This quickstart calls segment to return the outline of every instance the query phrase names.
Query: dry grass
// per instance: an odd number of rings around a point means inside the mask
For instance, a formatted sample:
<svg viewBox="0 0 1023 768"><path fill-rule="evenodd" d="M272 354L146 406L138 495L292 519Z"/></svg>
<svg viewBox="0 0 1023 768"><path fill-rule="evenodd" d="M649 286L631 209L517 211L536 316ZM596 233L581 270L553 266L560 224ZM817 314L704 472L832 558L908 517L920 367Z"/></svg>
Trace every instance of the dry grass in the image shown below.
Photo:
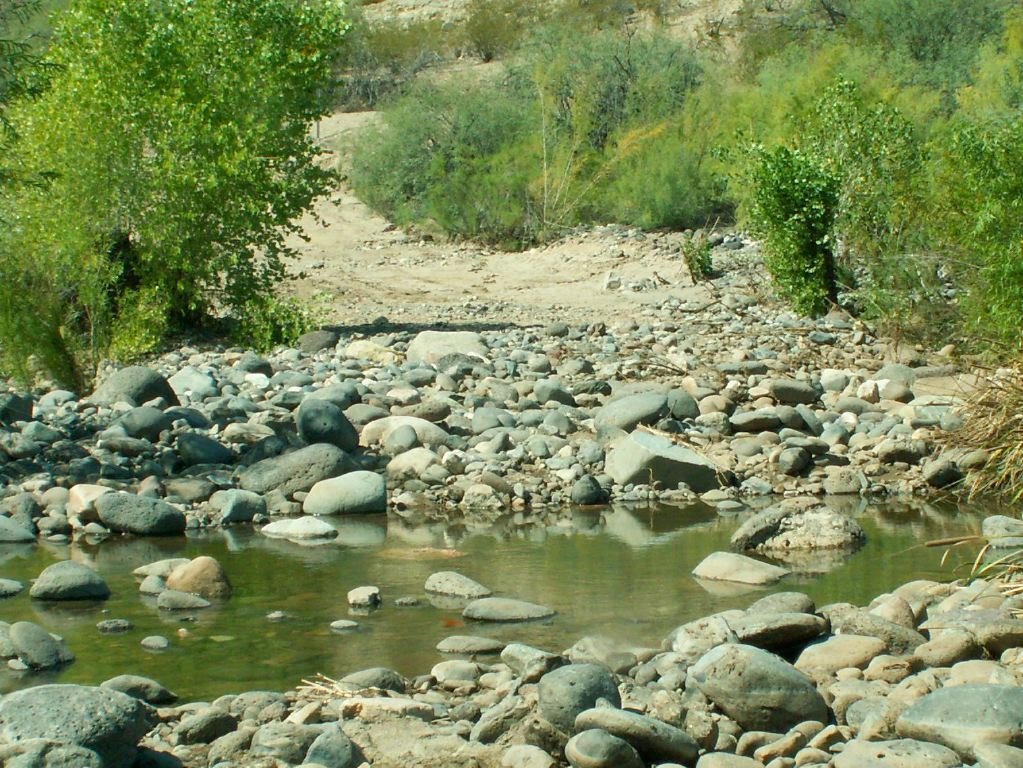
<svg viewBox="0 0 1023 768"><path fill-rule="evenodd" d="M970 474L966 486L971 499L990 494L1006 496L1015 502L1023 499L1023 369L1018 365L1008 371L987 376L977 392L969 398L964 408L966 415L966 425L951 437L957 447L986 450L990 458L983 468Z"/></svg>

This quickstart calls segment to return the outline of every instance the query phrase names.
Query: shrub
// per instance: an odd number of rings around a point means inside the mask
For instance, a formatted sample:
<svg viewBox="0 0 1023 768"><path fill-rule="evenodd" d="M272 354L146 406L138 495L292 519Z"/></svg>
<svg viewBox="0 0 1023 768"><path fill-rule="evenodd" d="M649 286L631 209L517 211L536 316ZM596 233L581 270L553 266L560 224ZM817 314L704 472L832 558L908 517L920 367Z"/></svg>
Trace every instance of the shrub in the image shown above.
<svg viewBox="0 0 1023 768"><path fill-rule="evenodd" d="M763 239L765 264L781 296L803 315L824 314L838 298L834 254L834 227L839 205L840 188L839 179L815 158L797 149L782 147L769 150L755 145L751 150L754 156L751 176L753 200L749 216L755 233Z"/></svg>
<svg viewBox="0 0 1023 768"><path fill-rule="evenodd" d="M294 3L289 0L168 0L158 3L123 0L79 0L60 20L48 60L59 68L50 88L35 101L21 105L16 114L24 130L15 149L18 164L29 172L50 177L50 184L8 195L0 202L13 223L0 250L0 270L48 295L35 299L53 309L42 332L71 359L87 349L86 370L105 352L120 318L134 314L147 290L161 297L169 326L206 321L221 312L242 317L255 301L267 301L286 274L286 259L293 253L285 238L299 230L293 220L333 183L333 174L315 163L318 151L308 134L308 124L325 111L334 61L345 25L333 0ZM0 330L7 356L26 358L32 351L20 333L25 321L8 315ZM66 284L36 278L52 274L66 275ZM141 349L146 339L119 347Z"/></svg>

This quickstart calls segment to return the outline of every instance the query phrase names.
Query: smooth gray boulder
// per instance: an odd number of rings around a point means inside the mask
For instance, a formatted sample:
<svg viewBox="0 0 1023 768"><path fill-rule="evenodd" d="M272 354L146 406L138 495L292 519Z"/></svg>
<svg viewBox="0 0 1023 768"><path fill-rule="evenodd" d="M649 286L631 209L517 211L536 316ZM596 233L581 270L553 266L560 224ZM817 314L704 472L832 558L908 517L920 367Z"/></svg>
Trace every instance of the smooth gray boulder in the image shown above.
<svg viewBox="0 0 1023 768"><path fill-rule="evenodd" d="M644 763L634 747L626 741L600 729L588 729L574 736L566 743L565 756L572 768L644 768Z"/></svg>
<svg viewBox="0 0 1023 768"><path fill-rule="evenodd" d="M214 397L220 392L217 382L210 373L201 371L193 366L189 365L184 367L169 377L168 383L179 399L185 399L193 401L201 401L209 397Z"/></svg>
<svg viewBox="0 0 1023 768"><path fill-rule="evenodd" d="M179 401L173 389L166 379L157 372L144 366L129 366L116 371L103 381L89 397L89 401L98 405L111 405L118 402L125 402L135 405L141 405L151 400L162 398L170 405L180 405Z"/></svg>
<svg viewBox="0 0 1023 768"><path fill-rule="evenodd" d="M9 640L18 659L31 669L50 669L74 661L74 656L63 643L40 626L32 622L20 621L12 623L8 630Z"/></svg>
<svg viewBox="0 0 1023 768"><path fill-rule="evenodd" d="M209 501L211 508L220 513L220 524L225 524L251 522L258 515L265 515L267 511L266 501L262 496L256 493L239 489L230 489L215 492Z"/></svg>
<svg viewBox="0 0 1023 768"><path fill-rule="evenodd" d="M775 583L790 573L787 569L735 553L723 552L715 552L704 558L692 571L692 575L698 578L733 582L754 585L766 585Z"/></svg>
<svg viewBox="0 0 1023 768"><path fill-rule="evenodd" d="M825 723L829 720L828 707L812 681L780 657L761 649L742 644L725 644L712 649L702 656L688 671L689 680L722 711L734 720L745 730L763 730L783 733L800 722L810 720Z"/></svg>
<svg viewBox="0 0 1023 768"><path fill-rule="evenodd" d="M987 540L988 545L993 548L1023 548L1023 520L1005 515L991 515L984 518L981 533Z"/></svg>
<svg viewBox="0 0 1023 768"><path fill-rule="evenodd" d="M657 719L636 713L611 707L597 707L580 712L575 721L575 730L582 731L589 729L600 729L629 742L647 763L675 762L689 764L694 763L699 753L699 747L695 740L683 730Z"/></svg>
<svg viewBox="0 0 1023 768"><path fill-rule="evenodd" d="M537 620L551 617L556 613L552 608L524 601L507 598L491 597L486 597L472 601L463 611L463 617L479 621L498 622L511 622Z"/></svg>
<svg viewBox="0 0 1023 768"><path fill-rule="evenodd" d="M185 530L186 520L184 513L174 507L159 499L127 493L108 493L98 497L95 501L95 507L101 521L110 531L130 533L143 536L172 535L180 534Z"/></svg>
<svg viewBox="0 0 1023 768"><path fill-rule="evenodd" d="M320 765L326 768L353 768L363 762L361 754L358 748L344 733L338 725L322 731L313 741L305 755L303 763Z"/></svg>
<svg viewBox="0 0 1023 768"><path fill-rule="evenodd" d="M235 458L232 450L210 436L192 432L185 432L178 436L175 446L179 458L185 466L193 466L203 464L232 464Z"/></svg>
<svg viewBox="0 0 1023 768"><path fill-rule="evenodd" d="M344 689L355 691L362 691L368 689L377 689L391 691L404 694L406 690L406 683L403 677L393 670L383 667L373 667L354 672L342 677L339 681Z"/></svg>
<svg viewBox="0 0 1023 768"><path fill-rule="evenodd" d="M160 433L171 428L173 423L173 418L162 410L152 406L140 406L131 409L116 420L115 424L121 427L129 437L144 439L154 443L159 439Z"/></svg>
<svg viewBox="0 0 1023 768"><path fill-rule="evenodd" d="M33 413L33 402L31 397L14 393L4 392L0 394L0 423L10 424L16 421L28 421L32 419Z"/></svg>
<svg viewBox="0 0 1023 768"><path fill-rule="evenodd" d="M846 743L842 751L835 756L831 764L835 768L959 768L962 764L957 754L953 751L937 744L908 739L877 741L869 741L862 739L855 739Z"/></svg>
<svg viewBox="0 0 1023 768"><path fill-rule="evenodd" d="M741 643L771 650L779 650L817 638L828 631L828 622L819 616L802 612L759 613L755 612L729 623Z"/></svg>
<svg viewBox="0 0 1023 768"><path fill-rule="evenodd" d="M30 596L35 599L60 601L69 600L103 600L110 597L110 589L98 572L82 563L68 560L52 564L42 571L30 589Z"/></svg>
<svg viewBox="0 0 1023 768"><path fill-rule="evenodd" d="M371 471L358 470L332 478L322 480L313 485L303 503L303 513L317 516L387 512L387 493L386 482L383 476Z"/></svg>
<svg viewBox="0 0 1023 768"><path fill-rule="evenodd" d="M621 707L621 698L614 675L604 666L593 664L570 664L546 673L538 682L538 707L540 715L564 733L574 732L576 718L583 712L596 706L598 700L603 699L615 707Z"/></svg>
<svg viewBox="0 0 1023 768"><path fill-rule="evenodd" d="M153 705L160 705L169 704L177 700L178 696L153 679L137 675L127 674L122 674L109 679L101 683L101 687L113 689Z"/></svg>
<svg viewBox="0 0 1023 768"><path fill-rule="evenodd" d="M318 443L281 455L262 460L242 470L238 476L239 487L262 495L274 490L288 496L298 491L308 491L319 481L338 476L358 468L347 454L333 444Z"/></svg>
<svg viewBox="0 0 1023 768"><path fill-rule="evenodd" d="M24 584L16 580L10 579L0 578L0 599L9 598L21 593L25 588Z"/></svg>
<svg viewBox="0 0 1023 768"><path fill-rule="evenodd" d="M37 539L35 533L27 527L19 522L9 517L4 516L0 516L0 543L24 543L33 542Z"/></svg>
<svg viewBox="0 0 1023 768"><path fill-rule="evenodd" d="M966 760L976 760L975 748L978 744L987 742L1019 747L1023 746L1023 688L1009 685L969 684L942 688L920 698L901 714L896 723L896 732L902 737L938 743L953 750Z"/></svg>
<svg viewBox="0 0 1023 768"><path fill-rule="evenodd" d="M669 414L668 394L661 392L645 392L625 396L609 401L599 410L594 418L594 423L598 430L617 429L630 432L639 425L653 425Z"/></svg>
<svg viewBox="0 0 1023 768"><path fill-rule="evenodd" d="M333 444L345 452L352 452L358 445L359 436L355 428L338 405L324 398L305 397L295 413L295 420L298 433L303 442L310 445L321 443Z"/></svg>
<svg viewBox="0 0 1023 768"><path fill-rule="evenodd" d="M156 723L155 711L140 700L111 689L73 685L43 685L10 693L0 700L0 742L15 743L35 739L46 739L91 750L100 756L105 768L119 768L132 765L137 754L137 743Z"/></svg>
<svg viewBox="0 0 1023 768"><path fill-rule="evenodd" d="M426 580L423 588L427 593L470 599L476 599L488 597L493 593L490 589L470 578L454 571L443 571L431 574Z"/></svg>
<svg viewBox="0 0 1023 768"><path fill-rule="evenodd" d="M697 493L701 493L724 486L723 476L715 464L692 450L675 443L665 437L638 429L616 445L608 454L605 463L605 470L618 485L658 482L664 488L672 489L684 484Z"/></svg>

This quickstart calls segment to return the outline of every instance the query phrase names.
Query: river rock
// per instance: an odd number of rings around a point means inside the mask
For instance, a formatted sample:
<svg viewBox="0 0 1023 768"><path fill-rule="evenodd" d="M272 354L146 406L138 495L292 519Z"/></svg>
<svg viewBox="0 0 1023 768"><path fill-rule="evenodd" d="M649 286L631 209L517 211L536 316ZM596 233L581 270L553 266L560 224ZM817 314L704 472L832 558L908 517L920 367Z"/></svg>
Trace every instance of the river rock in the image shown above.
<svg viewBox="0 0 1023 768"><path fill-rule="evenodd" d="M552 608L516 599L495 597L486 597L472 601L463 611L462 615L466 618L479 621L494 622L510 622L535 620L548 618L556 614Z"/></svg>
<svg viewBox="0 0 1023 768"><path fill-rule="evenodd" d="M212 437L194 432L186 432L179 435L175 443L176 452L183 465L188 466L214 464L231 465L234 461L234 455L232 451Z"/></svg>
<svg viewBox="0 0 1023 768"><path fill-rule="evenodd" d="M303 503L303 513L314 516L385 512L387 508L387 492L385 479L377 473L363 470L357 470L337 477L319 481L310 490Z"/></svg>
<svg viewBox="0 0 1023 768"><path fill-rule="evenodd" d="M95 506L100 520L110 531L131 533L138 535L174 535L182 533L187 525L184 513L159 499L127 493L108 493L95 498Z"/></svg>
<svg viewBox="0 0 1023 768"><path fill-rule="evenodd" d="M947 746L966 760L976 759L975 746L987 742L1023 747L1023 688L1015 686L975 684L942 688L920 698L901 714L896 724L897 733L903 737L933 742Z"/></svg>
<svg viewBox="0 0 1023 768"><path fill-rule="evenodd" d="M381 598L380 589L375 586L361 586L348 591L347 596L348 605L354 608L373 608L378 607L381 603Z"/></svg>
<svg viewBox="0 0 1023 768"><path fill-rule="evenodd" d="M638 429L613 447L606 459L605 469L618 485L656 482L666 488L675 488L682 484L699 493L722 487L724 483L718 468L710 461L692 450L675 443L665 437Z"/></svg>
<svg viewBox="0 0 1023 768"><path fill-rule="evenodd" d="M628 742L599 729L590 729L573 736L568 742L565 748L565 755L572 768L644 768L644 763L637 752Z"/></svg>
<svg viewBox="0 0 1023 768"><path fill-rule="evenodd" d="M601 698L615 707L620 707L621 699L617 683L612 673L605 667L594 664L570 664L546 673L538 682L538 709L543 718L565 733L573 733L575 726L575 721L579 714L594 707Z"/></svg>
<svg viewBox="0 0 1023 768"><path fill-rule="evenodd" d="M475 600L476 599L488 597L492 594L491 590L472 579L452 570L432 573L427 579L424 586L424 590L429 593Z"/></svg>
<svg viewBox="0 0 1023 768"><path fill-rule="evenodd" d="M35 623L22 621L12 623L8 630L8 636L14 652L19 660L31 669L50 669L73 661L74 657L66 647L63 642Z"/></svg>
<svg viewBox="0 0 1023 768"><path fill-rule="evenodd" d="M251 522L256 516L265 515L267 511L266 501L260 494L239 489L228 489L215 492L209 500L209 505L214 511L219 512L221 525Z"/></svg>
<svg viewBox="0 0 1023 768"><path fill-rule="evenodd" d="M1023 520L1003 515L992 515L984 518L981 531L982 535L987 539L987 543L993 548L1011 548L1015 549L1023 547Z"/></svg>
<svg viewBox="0 0 1023 768"><path fill-rule="evenodd" d="M711 649L689 669L689 680L722 711L747 730L765 730L783 733L798 723L808 720L825 723L829 720L827 705L811 681L789 663L777 656L761 649L741 644L727 644Z"/></svg>
<svg viewBox="0 0 1023 768"><path fill-rule="evenodd" d="M173 424L173 418L162 410L152 406L139 406L128 411L114 423L120 426L129 437L143 439L152 442L158 441L161 433L171 428Z"/></svg>
<svg viewBox="0 0 1023 768"><path fill-rule="evenodd" d="M300 350L308 354L312 354L323 350L334 349L340 340L340 336L338 332L330 329L315 329L302 334L298 338L295 343Z"/></svg>
<svg viewBox="0 0 1023 768"><path fill-rule="evenodd" d="M103 578L93 569L81 563L69 560L55 563L42 571L30 589L30 596L35 599L64 601L69 600L104 600L110 597L110 590Z"/></svg>
<svg viewBox="0 0 1023 768"><path fill-rule="evenodd" d="M358 434L355 428L337 405L327 399L306 397L295 412L295 421L299 435L306 444L326 443L334 445L346 452L354 451L358 445Z"/></svg>
<svg viewBox="0 0 1023 768"><path fill-rule="evenodd" d="M154 680L143 676L128 674L122 674L109 679L101 683L101 687L116 690L152 705L163 705L172 703L177 700L178 696Z"/></svg>
<svg viewBox="0 0 1023 768"><path fill-rule="evenodd" d="M850 549L860 546L865 540L865 534L861 526L853 519L840 514L812 500L798 499L768 509L755 515L741 525L731 538L731 546L738 551L778 552L823 549Z"/></svg>
<svg viewBox="0 0 1023 768"><path fill-rule="evenodd" d="M832 636L818 642L812 643L803 649L795 663L796 669L816 679L824 679L845 668L856 668L863 669L876 657L886 651L887 645L879 638L853 634L843 634Z"/></svg>
<svg viewBox="0 0 1023 768"><path fill-rule="evenodd" d="M361 753L358 748L345 734L338 725L324 729L316 737L305 754L303 763L322 765L326 768L355 768L363 762Z"/></svg>
<svg viewBox="0 0 1023 768"><path fill-rule="evenodd" d="M617 429L630 432L639 425L654 425L668 414L668 397L666 393L656 392L647 392L623 396L610 401L597 411L594 422L598 430Z"/></svg>
<svg viewBox="0 0 1023 768"><path fill-rule="evenodd" d="M207 398L214 397L219 394L219 388L216 380L210 373L201 371L193 366L189 365L182 368L168 379L168 383L180 400L187 400L195 402L201 402Z"/></svg>
<svg viewBox="0 0 1023 768"><path fill-rule="evenodd" d="M272 538L280 538L298 541L331 539L337 537L338 533L337 529L318 518L306 516L292 519L283 519L272 522L259 530L262 534Z"/></svg>
<svg viewBox="0 0 1023 768"><path fill-rule="evenodd" d="M488 355L488 350L481 335L471 331L422 331L410 342L406 351L407 362L437 366L448 355L461 355L479 360L485 360Z"/></svg>
<svg viewBox="0 0 1023 768"><path fill-rule="evenodd" d="M33 402L31 397L3 391L0 395L0 423L10 424L17 421L28 421L32 419L33 413Z"/></svg>
<svg viewBox="0 0 1023 768"><path fill-rule="evenodd" d="M339 682L344 689L351 691L363 691L369 689L375 689L391 691L397 693L406 693L406 683L403 677L393 670L383 667L373 667L351 673L341 678Z"/></svg>
<svg viewBox="0 0 1023 768"><path fill-rule="evenodd" d="M118 402L124 402L134 405L141 405L151 400L162 398L170 405L180 405L179 401L173 389L165 378L157 372L144 366L129 366L116 371L103 381L87 399L98 405L112 405Z"/></svg>
<svg viewBox="0 0 1023 768"><path fill-rule="evenodd" d="M311 489L317 482L340 475L358 468L347 454L335 445L319 442L282 455L264 459L242 470L238 476L239 487L262 495L275 490L286 496Z"/></svg>
<svg viewBox="0 0 1023 768"><path fill-rule="evenodd" d="M178 590L166 589L157 594L157 607L164 610L174 611L179 610L196 610L209 607L212 604L206 599L196 595Z"/></svg>
<svg viewBox="0 0 1023 768"><path fill-rule="evenodd" d="M18 581L12 579L0 578L0 599L9 598L21 593L25 588L24 584Z"/></svg>
<svg viewBox="0 0 1023 768"><path fill-rule="evenodd" d="M466 635L456 635L444 638L436 645L436 650L443 653L468 655L483 654L500 654L506 646L505 642L491 638Z"/></svg>
<svg viewBox="0 0 1023 768"><path fill-rule="evenodd" d="M575 719L575 730L599 729L625 740L635 748L644 761L653 764L671 761L686 764L694 762L699 754L699 747L693 738L683 730L651 717L611 707L597 707L583 711Z"/></svg>
<svg viewBox="0 0 1023 768"><path fill-rule="evenodd" d="M178 744L206 744L234 731L238 726L238 719L234 714L216 707L204 707L184 716L174 730L174 738Z"/></svg>
<svg viewBox="0 0 1023 768"><path fill-rule="evenodd" d="M27 527L19 522L9 517L0 516L0 543L24 543L33 542L37 539L35 533Z"/></svg>
<svg viewBox="0 0 1023 768"><path fill-rule="evenodd" d="M780 650L819 637L827 631L829 626L827 621L819 616L801 612L779 613L760 613L752 612L745 616L729 623L739 642L770 650Z"/></svg>
<svg viewBox="0 0 1023 768"><path fill-rule="evenodd" d="M34 739L45 739L86 748L98 754L107 768L132 765L136 756L138 742L156 723L155 713L148 705L121 692L104 688L73 685L43 685L11 693L0 699L0 741L14 743Z"/></svg>
<svg viewBox="0 0 1023 768"><path fill-rule="evenodd" d="M205 555L197 557L189 562L178 567L167 576L166 584L168 588L198 595L208 599L228 599L232 593L232 587L227 575L223 568L214 558Z"/></svg>
<svg viewBox="0 0 1023 768"><path fill-rule="evenodd" d="M818 391L808 382L785 378L771 379L766 385L770 394L778 403L793 405L804 404L808 405L816 402L818 398Z"/></svg>
<svg viewBox="0 0 1023 768"><path fill-rule="evenodd" d="M957 768L963 764L956 753L941 745L910 739L879 741L869 741L861 739L855 739L846 743L842 751L835 756L831 764L835 768Z"/></svg>
<svg viewBox="0 0 1023 768"><path fill-rule="evenodd" d="M719 580L754 585L766 585L774 583L791 573L786 569L742 555L725 552L715 552L704 558L692 571L694 577L710 580Z"/></svg>
<svg viewBox="0 0 1023 768"><path fill-rule="evenodd" d="M443 428L427 420L411 416L386 416L374 420L365 425L361 431L359 441L362 446L371 446L385 442L392 432L403 427L410 427L415 431L419 444L423 446L434 447L447 444L451 436Z"/></svg>

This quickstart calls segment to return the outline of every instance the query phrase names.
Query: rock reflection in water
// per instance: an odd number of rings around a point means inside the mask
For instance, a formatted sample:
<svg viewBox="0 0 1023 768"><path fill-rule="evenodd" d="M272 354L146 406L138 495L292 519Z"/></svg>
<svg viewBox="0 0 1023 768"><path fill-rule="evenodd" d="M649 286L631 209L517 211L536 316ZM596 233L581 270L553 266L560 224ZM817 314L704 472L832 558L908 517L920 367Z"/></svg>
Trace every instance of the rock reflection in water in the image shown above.
<svg viewBox="0 0 1023 768"><path fill-rule="evenodd" d="M97 567L114 594L105 603L67 608L38 603L25 592L0 602L0 620L31 620L64 637L78 660L51 679L94 684L123 672L153 677L188 699L211 699L224 693L256 689L284 690L319 671L334 678L370 666L388 666L410 676L424 672L443 658L435 645L453 633L527 644L559 653L586 635L601 635L618 647L659 646L667 632L693 618L748 605L765 592L707 592L689 573L709 553L727 549L730 536L753 511L720 516L712 505L700 504L682 507L634 505L522 513L487 522L444 521L444 510L324 519L339 535L316 548L266 536L247 526L195 532L186 537L159 539L110 537L98 542L0 547L0 576L28 583L50 563L71 557ZM858 497L828 500L861 522L868 535L864 550L820 575L792 574L771 590L805 590L820 604L837 601L863 602L910 578L953 575L940 567L941 551L920 547L925 540L972 531L978 524L972 516L921 503L872 507ZM141 596L132 569L155 560L209 554L222 564L236 589L230 600L201 610L178 613L158 610L152 600ZM462 619L462 604L436 601L424 592L426 578L441 570L456 570L492 589L495 594L551 607L558 614L548 622L485 626ZM345 634L331 631L331 622L350 617L345 595L352 588L369 584L380 587L384 602L378 610L357 618L358 628ZM109 618L130 620L135 628L120 635L100 635L95 624ZM164 652L144 652L139 642L149 634L167 636L171 646ZM39 676L21 677L0 673L0 691L42 682ZM396 606L395 599L418 598L416 606ZM276 610L288 615L286 622L266 620Z"/></svg>

